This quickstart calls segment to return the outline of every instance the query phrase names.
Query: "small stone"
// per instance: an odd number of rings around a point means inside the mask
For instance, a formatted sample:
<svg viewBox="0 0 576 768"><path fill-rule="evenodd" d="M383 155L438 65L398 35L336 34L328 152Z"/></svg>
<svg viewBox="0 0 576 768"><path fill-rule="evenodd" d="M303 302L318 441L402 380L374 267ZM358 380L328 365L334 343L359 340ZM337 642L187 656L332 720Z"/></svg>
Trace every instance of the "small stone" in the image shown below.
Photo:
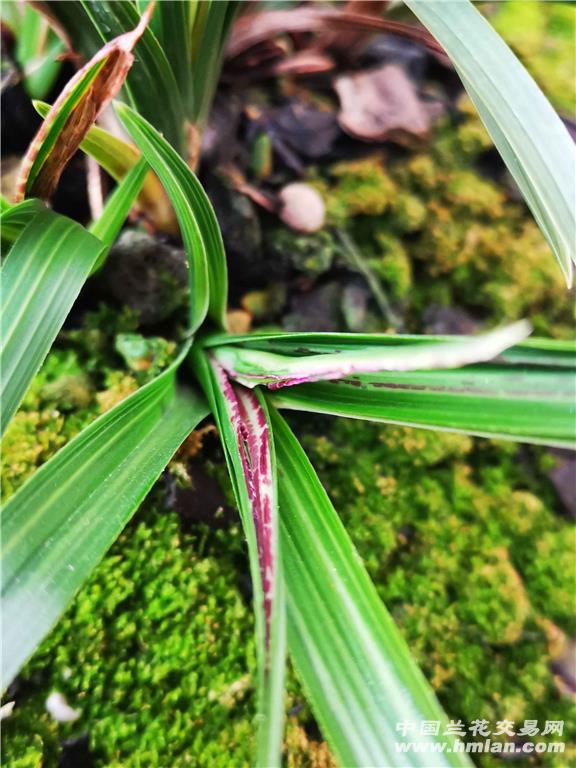
<svg viewBox="0 0 576 768"><path fill-rule="evenodd" d="M286 185L279 193L279 197L281 204L280 219L291 228L297 231L309 233L317 231L322 228L325 222L325 204L319 192L307 184L298 182Z"/></svg>
<svg viewBox="0 0 576 768"><path fill-rule="evenodd" d="M9 701L0 707L0 720L3 720L11 716L15 705L15 701Z"/></svg>
<svg viewBox="0 0 576 768"><path fill-rule="evenodd" d="M73 722L81 716L81 710L74 709L70 707L63 694L59 692L52 692L47 698L45 704L45 708L52 718L57 722Z"/></svg>

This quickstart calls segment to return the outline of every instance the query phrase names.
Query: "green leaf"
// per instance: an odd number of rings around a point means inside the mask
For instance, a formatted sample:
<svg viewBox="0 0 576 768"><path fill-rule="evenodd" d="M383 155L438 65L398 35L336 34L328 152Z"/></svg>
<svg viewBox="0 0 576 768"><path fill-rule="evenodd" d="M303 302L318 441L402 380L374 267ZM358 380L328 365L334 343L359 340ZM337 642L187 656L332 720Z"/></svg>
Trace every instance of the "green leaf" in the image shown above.
<svg viewBox="0 0 576 768"><path fill-rule="evenodd" d="M16 240L26 227L39 212L47 209L42 201L33 198L14 205L9 204L3 208L0 218L0 231L2 243L2 248L7 250Z"/></svg>
<svg viewBox="0 0 576 768"><path fill-rule="evenodd" d="M2 547L3 683L8 684L64 611L79 588L120 533L182 441L208 412L203 400L191 391L174 385L178 361L161 375L96 420L36 472L33 476L7 503L2 516Z"/></svg>
<svg viewBox="0 0 576 768"><path fill-rule="evenodd" d="M58 57L64 52L64 45L49 27L47 22L30 4L14 3L7 3L14 8L14 19L16 23L12 29L16 38L16 44L15 57L23 71L25 88L29 96L33 98L41 97L47 93L54 84L62 65Z"/></svg>
<svg viewBox="0 0 576 768"><path fill-rule="evenodd" d="M107 200L103 211L99 219L91 225L90 232L102 242L106 248L93 270L100 268L104 262L107 251L113 244L141 189L149 169L148 163L142 158L125 176Z"/></svg>
<svg viewBox="0 0 576 768"><path fill-rule="evenodd" d="M539 88L506 44L468 0L405 0L407 5L438 40L452 60L487 129L521 191L537 222L552 248L569 285L571 285L573 268L572 264L576 259L576 219L574 203L576 192L576 150L567 130Z"/></svg>
<svg viewBox="0 0 576 768"><path fill-rule="evenodd" d="M194 96L192 59L191 52L193 23L200 9L204 6L204 2L183 2L171 0L164 0L158 4L152 19L152 27L167 58L177 83L179 92L187 114L191 115Z"/></svg>
<svg viewBox="0 0 576 768"><path fill-rule="evenodd" d="M530 327L526 322L522 321L477 337L454 337L440 341L434 338L427 344L425 336L413 343L398 343L395 336L377 335L370 343L354 342L354 334L343 334L327 343L322 354L313 351L304 344L297 349L297 354L283 355L272 352L250 349L250 343L217 346L213 350L213 355L234 379L250 387L260 384L264 384L274 389L312 381L342 379L354 374L384 371L405 371L459 367L471 363L489 360L528 335Z"/></svg>
<svg viewBox="0 0 576 768"><path fill-rule="evenodd" d="M430 687L417 666L397 627L381 602L361 560L303 450L283 419L272 409L270 413L277 455L278 470L281 549L286 583L288 620L288 647L321 729L340 765L350 768L354 766L431 766L432 751L397 753L396 744L405 740L429 744L435 739L419 734L419 723L424 720L441 721L440 734L444 731L445 717ZM470 766L465 754L447 751L433 754L433 766ZM397 725L405 721L416 723L416 731L404 738L396 731ZM449 750L451 740L445 737L439 746Z"/></svg>
<svg viewBox="0 0 576 768"><path fill-rule="evenodd" d="M226 261L221 233L212 207L199 181L187 165L159 133L143 118L125 105L118 104L116 109L126 129L163 185L174 207L180 226L182 237L190 265L190 327L193 332L198 328L208 313L220 327L225 327L225 317L227 294L227 282Z"/></svg>
<svg viewBox="0 0 576 768"><path fill-rule="evenodd" d="M576 418L576 357L573 343L531 340L506 351L496 362L447 371L393 372L352 376L342 381L320 382L295 386L277 391L271 399L277 407L428 428L468 433L481 436L503 438L562 447L574 447Z"/></svg>
<svg viewBox="0 0 576 768"><path fill-rule="evenodd" d="M240 3L235 0L209 0L201 3L199 9L194 18L191 48L191 69L193 77L193 100L191 118L194 123L204 124L207 118L219 76L226 40Z"/></svg>
<svg viewBox="0 0 576 768"><path fill-rule="evenodd" d="M0 320L2 340L0 356L0 391L2 403L2 433L16 410L31 381L44 359L84 283L102 251L102 243L90 234L76 222L47 210L41 210L21 233L9 253L0 273L1 290L3 298Z"/></svg>
<svg viewBox="0 0 576 768"><path fill-rule="evenodd" d="M227 464L247 541L251 576L253 585L258 673L258 711L259 719L257 765L263 768L272 768L280 765L284 714L285 628L284 582L279 554L276 474L275 455L267 407L261 395L229 381L224 370L198 348L192 348L192 359L195 372L207 396L221 438Z"/></svg>

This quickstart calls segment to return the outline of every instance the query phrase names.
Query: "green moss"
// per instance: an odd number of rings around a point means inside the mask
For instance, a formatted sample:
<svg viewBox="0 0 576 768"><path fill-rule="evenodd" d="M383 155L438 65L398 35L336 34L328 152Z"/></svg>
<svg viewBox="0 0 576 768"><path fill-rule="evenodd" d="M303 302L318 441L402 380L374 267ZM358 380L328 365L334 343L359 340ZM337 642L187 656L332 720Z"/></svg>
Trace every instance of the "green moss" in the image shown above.
<svg viewBox="0 0 576 768"><path fill-rule="evenodd" d="M572 114L576 106L576 99L574 89L574 81L576 74L576 64L574 60L574 40L576 32L576 10L572 4L556 2L521 2L517 0L512 2L498 3L496 12L490 17L490 21L522 60L526 67L555 106Z"/></svg>
<svg viewBox="0 0 576 768"><path fill-rule="evenodd" d="M242 538L237 526L224 534L185 536L179 530L176 515L167 515L160 503L147 505L119 539L59 625L21 675L30 690L6 724L4 758L12 766L32 732L42 739L36 750L44 755L48 765L55 764L58 740L90 728L92 746L101 766L169 765L228 766L229 754L235 754L235 764L248 766L253 745L253 683L246 671L255 665L250 612L238 589L238 575L232 556ZM44 701L49 690L63 691L71 705L82 710L81 718L73 724L56 724L44 711Z"/></svg>
<svg viewBox="0 0 576 768"><path fill-rule="evenodd" d="M530 465L517 463L515 445L479 441L463 436L352 422L308 419L304 443L388 607L451 717L465 719L564 719L568 733L574 726L569 702L558 694L550 667L550 638L575 631L570 605L572 562L568 523L554 513L553 493L538 471L538 452ZM88 730L97 766L250 765L254 735L254 650L251 608L239 588L248 573L240 524L217 532L199 524L183 534L175 514L164 509L162 485L121 536L65 616L23 672L14 696L18 705L4 727L5 760L16 767L56 765L60 740ZM292 673L288 680L287 710L298 704L299 713L288 718L287 746L290 767L332 766L325 745L309 737L304 729L311 716ZM83 715L73 724L55 724L43 710L49 691L60 690ZM221 480L226 491L224 466L213 461L207 469ZM185 472L184 454L176 459L181 472ZM309 433L319 427L322 437Z"/></svg>
<svg viewBox="0 0 576 768"><path fill-rule="evenodd" d="M283 226L269 231L266 235L266 242L269 254L271 260L280 259L297 270L309 276L316 276L328 271L339 249L329 231L322 231L312 234L297 234Z"/></svg>
<svg viewBox="0 0 576 768"><path fill-rule="evenodd" d="M331 224L346 227L362 254L393 300L404 303L408 329L415 331L421 330L423 311L431 304L466 307L490 324L530 316L537 333L564 336L571 333L572 316L567 302L557 302L557 296L565 290L562 276L548 245L529 213L519 202L515 202L503 186L481 175L477 167L480 155L492 146L469 100L460 103L460 114L456 125L446 118L438 127L430 145L407 158L387 161L380 155L335 166L324 180L316 182L326 199Z"/></svg>

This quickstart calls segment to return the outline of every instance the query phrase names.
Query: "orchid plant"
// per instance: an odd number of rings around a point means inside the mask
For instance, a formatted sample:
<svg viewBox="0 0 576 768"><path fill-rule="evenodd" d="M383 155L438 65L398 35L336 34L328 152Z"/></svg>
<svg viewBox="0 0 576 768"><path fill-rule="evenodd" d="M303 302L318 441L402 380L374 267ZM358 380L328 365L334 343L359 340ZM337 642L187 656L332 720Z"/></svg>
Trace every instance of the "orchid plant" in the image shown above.
<svg viewBox="0 0 576 768"><path fill-rule="evenodd" d="M189 264L189 323L176 358L161 374L93 422L43 466L6 504L2 519L3 682L8 685L62 613L136 510L181 443L210 413L218 428L245 534L251 572L258 656L256 679L258 715L257 765L272 766L281 764L286 652L291 655L324 736L342 766L427 766L427 752L395 753L395 723L405 720L446 721L437 700L378 595L323 486L281 411L297 410L564 447L574 445L575 354L571 343L529 338L530 325L525 320L474 338L372 334L255 332L239 336L227 330L227 276L225 251L217 220L178 136L163 135L143 114L138 97L115 105L116 114L130 138L129 144L92 125L101 110L118 93L133 62L133 47L143 38L163 51L136 3L81 3L86 14L124 13L136 27L111 40L76 75L52 108L43 107L46 119L23 164L17 204L3 201L2 239L6 256L1 275L3 293L1 371L2 429L8 424L85 282L102 264L131 207L146 194L164 194L176 217ZM557 116L521 65L468 1L446 4L438 0L406 0L450 55L569 280L572 272L574 219L570 162L575 150ZM50 210L38 197L47 198L72 151L79 146L114 173L120 182L90 230ZM440 737L437 765L468 766L467 755L450 749L451 737ZM161 3L157 34L167 35L165 22L185 4ZM436 736L414 735L414 740L430 744ZM132 71L132 88L142 74ZM54 3L63 14L67 3Z"/></svg>

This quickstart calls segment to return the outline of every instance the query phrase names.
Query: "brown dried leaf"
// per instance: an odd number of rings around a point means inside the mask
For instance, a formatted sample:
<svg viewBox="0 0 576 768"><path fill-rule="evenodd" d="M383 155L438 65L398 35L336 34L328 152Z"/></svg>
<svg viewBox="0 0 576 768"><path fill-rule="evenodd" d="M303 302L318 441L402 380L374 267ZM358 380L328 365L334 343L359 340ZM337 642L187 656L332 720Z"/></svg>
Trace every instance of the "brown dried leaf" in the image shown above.
<svg viewBox="0 0 576 768"><path fill-rule="evenodd" d="M352 11L311 7L300 7L290 10L268 11L240 16L234 25L226 50L227 59L235 58L257 44L281 35L304 33L333 32L341 31L346 33L355 32L373 33L377 32L392 34L410 39L423 45L446 65L450 67L450 61L437 41L431 36L429 32L420 26L387 20L371 14Z"/></svg>
<svg viewBox="0 0 576 768"><path fill-rule="evenodd" d="M400 141L409 135L421 138L427 135L431 126L435 110L430 108L435 106L421 101L414 82L409 78L404 69L396 64L387 64L378 68L341 76L336 79L334 85L342 106L338 117L341 128L354 137L368 141L380 141L391 138Z"/></svg>
<svg viewBox="0 0 576 768"><path fill-rule="evenodd" d="M16 200L22 200L25 195L48 199L53 192L65 167L78 148L85 135L103 110L119 91L134 60L132 50L148 24L154 6L152 2L144 13L135 29L110 41L88 62L71 79L56 100L30 146L21 166L16 195ZM41 147L47 138L56 118L73 91L99 61L103 63L98 73L71 113L48 155L28 188L28 180Z"/></svg>

